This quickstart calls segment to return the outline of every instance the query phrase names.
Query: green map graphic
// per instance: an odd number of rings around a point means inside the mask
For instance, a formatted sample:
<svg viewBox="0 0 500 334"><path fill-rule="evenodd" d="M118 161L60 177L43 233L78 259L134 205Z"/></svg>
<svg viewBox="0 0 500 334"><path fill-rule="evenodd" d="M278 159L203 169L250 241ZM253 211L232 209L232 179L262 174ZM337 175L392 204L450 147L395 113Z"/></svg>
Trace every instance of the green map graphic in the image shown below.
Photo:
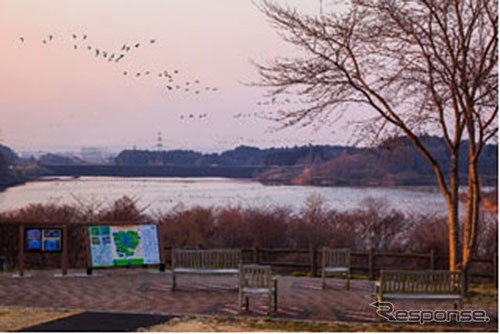
<svg viewBox="0 0 500 334"><path fill-rule="evenodd" d="M129 257L134 256L136 248L139 244L140 236L136 231L120 231L113 234L113 238L116 249L117 254L121 257Z"/></svg>
<svg viewBox="0 0 500 334"><path fill-rule="evenodd" d="M160 263L157 229L155 225L108 226L107 224L100 226L90 226L88 230L92 265L94 267L131 266L140 266L144 264L156 264Z"/></svg>

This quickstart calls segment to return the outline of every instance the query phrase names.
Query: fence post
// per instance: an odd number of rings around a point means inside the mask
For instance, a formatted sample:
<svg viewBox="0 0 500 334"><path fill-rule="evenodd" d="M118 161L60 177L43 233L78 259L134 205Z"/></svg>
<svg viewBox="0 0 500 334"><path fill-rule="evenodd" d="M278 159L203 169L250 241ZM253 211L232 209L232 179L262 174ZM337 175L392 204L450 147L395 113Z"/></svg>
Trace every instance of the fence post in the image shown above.
<svg viewBox="0 0 500 334"><path fill-rule="evenodd" d="M68 227L65 223L65 225L63 225L62 236L62 256L61 260L62 274L63 276L67 275L68 271Z"/></svg>
<svg viewBox="0 0 500 334"><path fill-rule="evenodd" d="M372 248L370 248L368 252L368 275L370 280L374 280L375 278L374 266L375 258L374 249Z"/></svg>
<svg viewBox="0 0 500 334"><path fill-rule="evenodd" d="M493 274L495 286L498 287L498 267L497 269L498 261L498 253L496 253L494 254L493 263Z"/></svg>
<svg viewBox="0 0 500 334"><path fill-rule="evenodd" d="M23 277L24 273L24 226L21 222L21 224L19 224L19 246L18 253L19 251L18 258L18 268L19 276Z"/></svg>
<svg viewBox="0 0 500 334"><path fill-rule="evenodd" d="M254 246L253 251L253 262L254 264L258 264L259 262L258 250L257 247Z"/></svg>
<svg viewBox="0 0 500 334"><path fill-rule="evenodd" d="M435 250L433 249L432 248L429 255L430 261L430 269L433 270L435 269Z"/></svg>
<svg viewBox="0 0 500 334"><path fill-rule="evenodd" d="M311 273L312 277L316 277L317 275L317 253L315 248L311 246L310 247L310 261Z"/></svg>

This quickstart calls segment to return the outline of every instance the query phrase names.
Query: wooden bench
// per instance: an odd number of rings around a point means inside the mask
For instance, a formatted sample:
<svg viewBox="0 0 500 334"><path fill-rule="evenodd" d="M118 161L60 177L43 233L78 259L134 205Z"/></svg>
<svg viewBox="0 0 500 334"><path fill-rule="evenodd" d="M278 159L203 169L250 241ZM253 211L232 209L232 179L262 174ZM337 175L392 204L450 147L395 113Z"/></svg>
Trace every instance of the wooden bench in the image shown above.
<svg viewBox="0 0 500 334"><path fill-rule="evenodd" d="M249 309L249 297L258 296L267 296L268 300L268 316L271 312L271 310L277 311L278 304L277 297L278 288L277 285L277 280L272 278L271 266L253 265L241 265L239 273L239 284L238 309L240 312L243 308L247 310Z"/></svg>
<svg viewBox="0 0 500 334"><path fill-rule="evenodd" d="M455 307L462 308L463 292L463 282L461 272L457 271L436 270L414 271L382 270L379 281L376 282L375 289L376 301L381 302L385 300L438 300L443 301L450 300L455 302Z"/></svg>
<svg viewBox="0 0 500 334"><path fill-rule="evenodd" d="M343 274L346 278L346 289L349 290L350 288L350 249L345 248L339 249L328 248L324 247L322 254L322 289L326 288L325 287L326 274Z"/></svg>
<svg viewBox="0 0 500 334"><path fill-rule="evenodd" d="M172 249L172 290L176 288L176 278L177 274L216 274L237 275L239 272L239 267L241 263L241 251L233 249L223 249L195 250Z"/></svg>

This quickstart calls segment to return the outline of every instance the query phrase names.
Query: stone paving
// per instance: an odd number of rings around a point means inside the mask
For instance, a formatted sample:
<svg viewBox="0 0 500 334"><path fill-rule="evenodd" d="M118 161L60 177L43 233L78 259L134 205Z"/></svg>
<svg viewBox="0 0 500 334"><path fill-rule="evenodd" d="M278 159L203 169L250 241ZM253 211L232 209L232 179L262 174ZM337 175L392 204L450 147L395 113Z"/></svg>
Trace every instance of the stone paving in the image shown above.
<svg viewBox="0 0 500 334"><path fill-rule="evenodd" d="M178 275L178 287L175 292L170 290L171 280L170 274L143 268L139 269L120 269L94 270L94 277L55 277L56 271L38 271L30 272L31 278L13 278L12 274L0 276L0 305L10 305L74 309L96 311L130 312L156 314L180 314L237 315L237 277L232 276ZM278 311L271 316L280 318L308 319L338 321L376 321L374 310L369 304L373 302L374 283L369 281L351 281L351 291L345 291L343 280L329 279L325 290L320 289L320 278L304 278L285 276L278 276ZM250 310L240 314L247 316L260 316L266 314L265 299L250 299ZM451 303L438 303L432 302L413 306L429 308L443 307L447 309L454 308Z"/></svg>

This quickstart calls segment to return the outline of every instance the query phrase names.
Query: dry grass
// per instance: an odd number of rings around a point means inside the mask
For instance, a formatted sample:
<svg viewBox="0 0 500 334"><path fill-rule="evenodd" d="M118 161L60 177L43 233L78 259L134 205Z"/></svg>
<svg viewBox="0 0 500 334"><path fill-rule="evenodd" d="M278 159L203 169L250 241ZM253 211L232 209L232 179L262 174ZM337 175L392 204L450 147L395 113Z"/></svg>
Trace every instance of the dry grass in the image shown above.
<svg viewBox="0 0 500 334"><path fill-rule="evenodd" d="M465 302L469 308L477 308L482 309L486 308L493 309L498 309L498 288L495 287L494 284L488 283L490 284L471 284L469 288L469 294L465 301Z"/></svg>
<svg viewBox="0 0 500 334"><path fill-rule="evenodd" d="M48 309L32 308L8 306L0 306L0 332L14 331L18 331L22 329L55 320L76 314L79 312L63 310L54 310Z"/></svg>
<svg viewBox="0 0 500 334"><path fill-rule="evenodd" d="M490 327L476 327L425 325L426 326L382 323L356 323L334 322L304 321L292 320L288 321L284 320L274 320L263 318L239 318L190 316L186 317L174 318L163 324L141 329L138 331L149 332L432 332L449 332L496 332L496 328Z"/></svg>

